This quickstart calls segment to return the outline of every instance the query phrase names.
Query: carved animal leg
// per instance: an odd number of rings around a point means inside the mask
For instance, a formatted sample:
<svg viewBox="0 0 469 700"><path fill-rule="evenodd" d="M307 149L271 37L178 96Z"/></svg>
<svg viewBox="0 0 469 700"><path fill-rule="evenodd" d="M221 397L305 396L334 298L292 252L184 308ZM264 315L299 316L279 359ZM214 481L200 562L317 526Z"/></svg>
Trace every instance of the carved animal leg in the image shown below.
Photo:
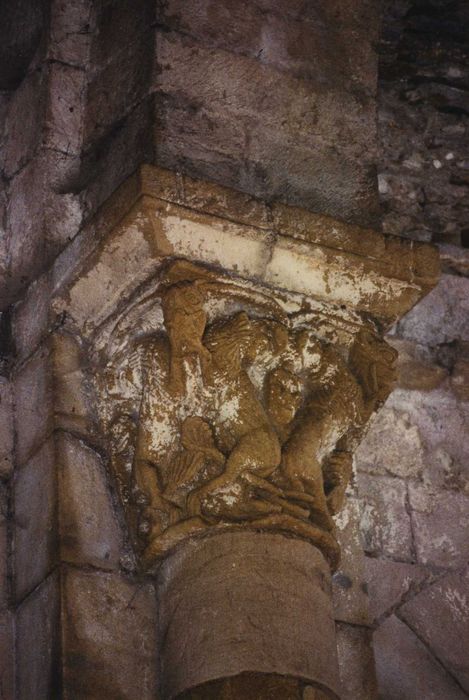
<svg viewBox="0 0 469 700"><path fill-rule="evenodd" d="M202 503L205 498L213 495L226 496L227 503L241 494L237 493L236 489L243 490L236 482L239 476L246 472L252 472L264 477L270 475L280 463L281 454L279 441L275 433L268 428L263 428L251 432L243 437L231 453L227 461L225 470L222 474L191 494L188 498L188 514L193 515L199 515L202 511Z"/></svg>
<svg viewBox="0 0 469 700"><path fill-rule="evenodd" d="M304 492L314 499L311 505L311 515L315 521L321 521L321 525L328 529L332 529L333 523L329 510L324 489L322 469L318 461L302 443L288 445L282 460L282 470L284 475L293 488L291 490L299 492Z"/></svg>

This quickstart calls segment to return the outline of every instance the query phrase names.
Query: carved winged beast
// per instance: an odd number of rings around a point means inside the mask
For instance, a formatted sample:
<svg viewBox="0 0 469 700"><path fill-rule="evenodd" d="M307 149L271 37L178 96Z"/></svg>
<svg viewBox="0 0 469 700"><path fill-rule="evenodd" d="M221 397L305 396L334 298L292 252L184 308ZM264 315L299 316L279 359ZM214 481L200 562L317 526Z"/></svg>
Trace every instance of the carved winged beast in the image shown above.
<svg viewBox="0 0 469 700"><path fill-rule="evenodd" d="M375 406L387 395L393 379L394 351L368 331L358 333L347 364L331 346L317 339L311 329L290 328L283 312L272 300L264 302L270 317L251 318L244 310L209 324L204 306L210 293L242 295L242 291L220 281L202 268L179 261L170 269L162 296L164 331L137 344L124 361L110 363L105 376L106 391L116 407L107 420L112 465L120 486L121 496L146 568L151 568L162 554L188 535L215 527L250 527L288 532L313 541L334 564L338 553L332 516L340 509L351 473L351 452Z"/></svg>

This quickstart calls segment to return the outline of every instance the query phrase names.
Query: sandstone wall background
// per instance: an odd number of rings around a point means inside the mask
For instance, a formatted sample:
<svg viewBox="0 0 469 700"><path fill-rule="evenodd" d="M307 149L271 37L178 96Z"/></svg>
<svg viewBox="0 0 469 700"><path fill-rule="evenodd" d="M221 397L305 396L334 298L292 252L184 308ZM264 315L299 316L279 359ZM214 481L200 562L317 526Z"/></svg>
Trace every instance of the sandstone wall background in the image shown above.
<svg viewBox="0 0 469 700"><path fill-rule="evenodd" d="M73 425L53 431L53 393L67 401L67 387L52 387L50 375L49 302L52 282L47 270L61 250L76 258L73 239L121 182L144 160L218 182L270 200L275 198L361 224L378 223L377 162L385 231L440 242L445 274L438 288L393 331L392 340L402 353L400 383L373 427L357 461L357 484L344 520L347 553L335 582L339 641L346 695L351 700L374 698L370 641L373 636L381 698L468 698L467 660L469 599L468 559L469 491L467 431L469 418L469 294L467 242L467 41L461 29L467 19L462 1L452 3L439 45L443 3L392 2L385 17L379 103L376 94L378 21L376 2L254 0L234 3L201 0L196 3L113 0L39 3L18 0L0 30L0 279L2 359L0 422L0 697L86 697L91 683L99 696L154 698L156 661L154 657L155 599L151 584L137 585L129 574L120 518L99 454L75 436ZM66 365L73 385L77 350L64 338L56 357ZM67 657L64 688L58 670L61 650ZM59 614L65 631L62 640L58 632ZM63 513L56 511L59 488ZM360 519L363 545L356 535ZM377 104L381 145L378 151Z"/></svg>

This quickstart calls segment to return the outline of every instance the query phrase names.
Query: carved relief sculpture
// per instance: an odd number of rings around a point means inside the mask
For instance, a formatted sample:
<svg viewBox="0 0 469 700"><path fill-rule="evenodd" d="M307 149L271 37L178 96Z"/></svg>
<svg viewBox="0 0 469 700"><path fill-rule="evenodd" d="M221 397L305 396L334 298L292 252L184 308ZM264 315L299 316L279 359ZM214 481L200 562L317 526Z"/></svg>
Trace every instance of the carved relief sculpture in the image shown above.
<svg viewBox="0 0 469 700"><path fill-rule="evenodd" d="M382 340L370 321L348 332L348 343L337 346L310 312L287 313L287 305L258 289L184 260L173 260L162 275L157 292L146 302L162 308L162 327L138 335L132 346L113 354L99 380L100 411L108 441L112 467L143 571L153 571L163 555L189 536L204 536L219 530L248 528L281 533L310 541L321 550L333 568L337 566L339 554L332 516L340 510L352 472L352 455L374 410L386 399L394 380L395 351Z"/></svg>

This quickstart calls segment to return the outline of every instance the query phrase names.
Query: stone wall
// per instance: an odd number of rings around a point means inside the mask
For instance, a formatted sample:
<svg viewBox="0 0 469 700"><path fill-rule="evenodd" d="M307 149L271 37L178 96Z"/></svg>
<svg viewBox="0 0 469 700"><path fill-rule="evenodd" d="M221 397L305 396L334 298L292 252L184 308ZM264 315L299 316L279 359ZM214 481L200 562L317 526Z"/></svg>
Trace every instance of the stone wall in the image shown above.
<svg viewBox="0 0 469 700"><path fill-rule="evenodd" d="M98 450L77 437L75 424L52 431L52 392L66 400L68 387L52 387L50 379L49 301L55 281L47 271L61 250L65 267L85 253L74 240L111 194L142 161L153 162L266 198L281 200L361 224L376 224L379 215L376 185L376 41L378 28L374 2L259 0L237 4L234 24L232 3L125 0L36 3L23 0L4 26L3 51L13 69L0 76L0 279L2 362L0 389L0 698L88 697L92 685L97 697L154 697L156 683L154 651L155 601L152 585L138 585L130 575L124 534ZM400 384L373 428L358 462L357 488L342 521L345 558L335 582L339 647L346 700L373 698L375 691L369 642L373 632L382 698L410 698L421 681L420 697L467 698L469 678L460 638L467 633L467 540L463 525L468 518L467 459L462 442L468 419L468 386L467 257L453 246L441 248L447 275L432 296L396 329L391 339L403 354ZM466 133L464 47L460 41L432 81L412 76L405 91L391 69L383 68L380 113L382 152L380 183L387 232L465 245ZM418 11L402 23L408 4L395 2L391 21L392 60L405 72L412 68L401 58ZM65 364L71 387L76 379L76 349L65 334L55 356ZM65 686L60 689L59 608L65 635ZM22 47L13 40L26 16L31 30ZM367 559L363 563L357 529L361 517ZM372 620L363 584L368 576ZM426 58L427 44L419 39L417 49ZM57 493L61 493L62 513L57 513Z"/></svg>
<svg viewBox="0 0 469 700"><path fill-rule="evenodd" d="M439 242L444 275L438 287L393 330L389 340L400 353L398 386L376 420L357 455L358 487L362 505L361 518L372 620L374 629L373 642L380 691L383 698L466 698L469 693L469 666L467 661L469 600L468 556L469 498L469 457L467 439L469 428L469 255L457 245L467 246L467 107L467 7L465 3L415 2L387 2L382 34L379 121L381 148L379 183L385 232Z"/></svg>

